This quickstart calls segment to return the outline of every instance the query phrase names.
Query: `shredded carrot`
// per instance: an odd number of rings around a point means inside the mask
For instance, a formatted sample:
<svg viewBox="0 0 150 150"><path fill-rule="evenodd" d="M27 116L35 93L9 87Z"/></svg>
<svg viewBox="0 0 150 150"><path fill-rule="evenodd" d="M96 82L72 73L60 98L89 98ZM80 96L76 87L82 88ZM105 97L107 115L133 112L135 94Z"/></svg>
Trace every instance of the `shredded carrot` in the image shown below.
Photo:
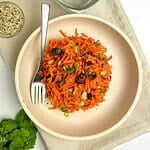
<svg viewBox="0 0 150 150"><path fill-rule="evenodd" d="M42 59L42 70L39 72L42 78L41 82L45 83L46 89L46 95L53 105L53 109L59 109L66 112L72 112L80 110L78 109L86 110L94 107L100 105L98 104L104 101L104 97L109 87L109 84L111 80L111 73L112 75L111 68L109 61L113 56L107 57L105 53L107 50L101 43L98 39L97 41L83 33L79 34L75 29L75 35L67 36L63 31L59 31L63 37L62 39L51 39L48 44L45 50L45 53Z"/></svg>

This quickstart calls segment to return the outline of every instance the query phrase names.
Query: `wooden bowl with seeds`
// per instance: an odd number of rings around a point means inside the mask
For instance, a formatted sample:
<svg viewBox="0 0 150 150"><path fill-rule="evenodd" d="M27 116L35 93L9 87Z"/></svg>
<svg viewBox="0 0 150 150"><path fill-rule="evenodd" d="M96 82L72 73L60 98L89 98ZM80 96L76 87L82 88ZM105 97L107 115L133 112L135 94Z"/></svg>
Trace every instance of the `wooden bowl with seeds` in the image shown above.
<svg viewBox="0 0 150 150"><path fill-rule="evenodd" d="M24 24L24 19L25 21L23 11L15 4L14 3L5 1L6 2L0 2L0 36L3 37L7 38L15 36L15 35L20 32Z"/></svg>

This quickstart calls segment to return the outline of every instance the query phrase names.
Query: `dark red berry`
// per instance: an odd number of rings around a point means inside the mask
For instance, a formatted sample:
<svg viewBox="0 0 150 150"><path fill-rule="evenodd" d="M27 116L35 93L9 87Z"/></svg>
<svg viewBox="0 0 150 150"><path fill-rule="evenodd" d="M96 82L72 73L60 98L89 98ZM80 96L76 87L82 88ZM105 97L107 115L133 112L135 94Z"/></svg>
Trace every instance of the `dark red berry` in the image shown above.
<svg viewBox="0 0 150 150"><path fill-rule="evenodd" d="M89 55L93 55L93 52L89 51L86 53Z"/></svg>
<svg viewBox="0 0 150 150"><path fill-rule="evenodd" d="M92 94L91 93L87 93L87 98L90 100L92 100Z"/></svg>
<svg viewBox="0 0 150 150"><path fill-rule="evenodd" d="M91 74L90 72L88 76L90 80L92 80L96 79L97 76L95 72L92 72Z"/></svg>
<svg viewBox="0 0 150 150"><path fill-rule="evenodd" d="M91 61L87 61L87 65L89 66L93 64Z"/></svg>
<svg viewBox="0 0 150 150"><path fill-rule="evenodd" d="M83 73L80 73L80 74L76 76L75 81L77 84L84 84L85 82L86 77L85 76Z"/></svg>

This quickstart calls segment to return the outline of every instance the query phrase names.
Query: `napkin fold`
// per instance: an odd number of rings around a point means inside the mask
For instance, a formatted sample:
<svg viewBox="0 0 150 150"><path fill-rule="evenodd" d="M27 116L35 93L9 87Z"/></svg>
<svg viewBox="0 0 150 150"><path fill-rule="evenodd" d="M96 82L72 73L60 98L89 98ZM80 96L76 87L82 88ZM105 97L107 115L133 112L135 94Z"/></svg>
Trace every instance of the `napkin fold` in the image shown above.
<svg viewBox="0 0 150 150"><path fill-rule="evenodd" d="M124 11L119 0L100 0L97 4L83 13L100 17L105 19L111 22L120 28L130 39L134 45L139 55L140 59L142 63L143 73L143 83L142 92L138 103L135 109L128 119L117 129L111 133L100 138L94 140L86 141L71 141L60 139L48 134L40 129L39 130L48 148L52 150L67 150L65 149L72 150L109 150L114 147L133 138L146 132L150 131L150 99L150 68L143 54L143 52L139 43L132 28ZM14 77L15 70L15 66L18 55L23 44L28 37L40 24L40 6L42 2L51 3L51 12L50 19L58 16L66 14L66 12L52 0L10 0L15 3L23 10L25 17L25 23L22 31L15 36L11 38L0 38L0 52L12 75Z"/></svg>

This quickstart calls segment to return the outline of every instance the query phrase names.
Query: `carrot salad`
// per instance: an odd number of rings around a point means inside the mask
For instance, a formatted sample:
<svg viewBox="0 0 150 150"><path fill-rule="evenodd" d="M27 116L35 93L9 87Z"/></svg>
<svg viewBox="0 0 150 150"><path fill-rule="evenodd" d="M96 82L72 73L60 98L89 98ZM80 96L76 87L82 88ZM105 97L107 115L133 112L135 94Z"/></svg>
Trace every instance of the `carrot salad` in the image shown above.
<svg viewBox="0 0 150 150"><path fill-rule="evenodd" d="M62 39L54 39L50 40L46 49L45 48L45 53L42 59L42 69L39 73L42 79L41 82L45 84L46 88L46 97L51 101L52 107L49 109L59 109L65 113L77 111L80 109L85 110L92 108L99 105L99 103L104 102L104 97L108 89L111 78L111 67L108 62L113 56L107 57L105 53L107 49L102 45L100 41L97 41L90 37L82 33L78 34L75 30L75 34L71 36L67 36L63 31L60 31L63 37Z"/></svg>

